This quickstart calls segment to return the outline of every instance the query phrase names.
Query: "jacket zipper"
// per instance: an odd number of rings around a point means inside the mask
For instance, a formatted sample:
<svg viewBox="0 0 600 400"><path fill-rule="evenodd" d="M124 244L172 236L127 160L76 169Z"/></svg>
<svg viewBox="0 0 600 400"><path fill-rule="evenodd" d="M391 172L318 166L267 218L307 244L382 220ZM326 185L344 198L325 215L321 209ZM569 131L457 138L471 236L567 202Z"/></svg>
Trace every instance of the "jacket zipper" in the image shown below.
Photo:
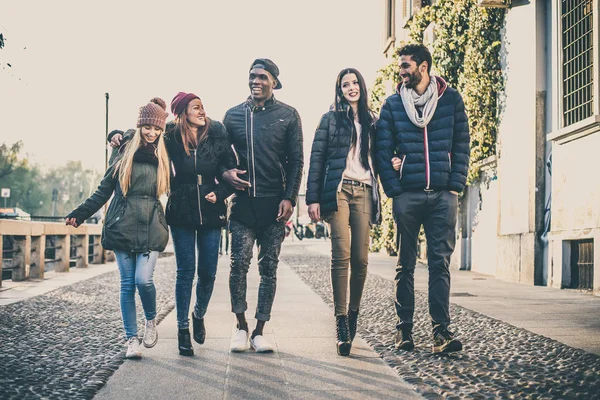
<svg viewBox="0 0 600 400"><path fill-rule="evenodd" d="M427 128L425 125L424 132L424 145L426 173L426 190L430 190L430 167L429 158L428 137Z"/></svg>
<svg viewBox="0 0 600 400"><path fill-rule="evenodd" d="M193 150L194 162L194 171L197 176L197 180L196 185L197 193L198 205L199 217L200 225L204 224L203 223L202 212L201 207L200 188L199 190L201 183L202 185L202 176L197 173L196 164L197 166L196 153L196 149Z"/></svg>
<svg viewBox="0 0 600 400"><path fill-rule="evenodd" d="M449 164L450 168L450 172L452 169L452 163L451 158L451 154L449 151L448 156Z"/></svg>
<svg viewBox="0 0 600 400"><path fill-rule="evenodd" d="M404 164L406 157L406 155L403 155L401 160L401 164L399 174L399 179L402 179L403 174L403 170Z"/></svg>
<svg viewBox="0 0 600 400"><path fill-rule="evenodd" d="M254 139L253 141L254 135L253 115L253 111L251 111L251 129L250 133L252 149L252 172L253 170L252 178L253 182L252 183L253 187L254 197L256 197L256 178L255 180L256 173L255 162L255 158Z"/></svg>
<svg viewBox="0 0 600 400"><path fill-rule="evenodd" d="M324 181L323 186L324 187L327 181L328 172L329 168L329 164L327 165L326 166L324 177Z"/></svg>

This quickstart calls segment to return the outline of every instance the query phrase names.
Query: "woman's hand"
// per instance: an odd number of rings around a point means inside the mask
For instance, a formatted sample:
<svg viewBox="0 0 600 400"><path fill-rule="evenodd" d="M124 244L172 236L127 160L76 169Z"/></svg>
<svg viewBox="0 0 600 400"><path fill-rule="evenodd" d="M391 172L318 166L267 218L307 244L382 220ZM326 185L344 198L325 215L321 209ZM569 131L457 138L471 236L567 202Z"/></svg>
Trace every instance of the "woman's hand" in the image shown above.
<svg viewBox="0 0 600 400"><path fill-rule="evenodd" d="M205 197L206 200L214 204L217 200L217 197L215 193L216 192L212 192L208 194Z"/></svg>
<svg viewBox="0 0 600 400"><path fill-rule="evenodd" d="M120 134L116 134L111 137L110 145L111 147L116 148L120 146L122 139L122 135Z"/></svg>
<svg viewBox="0 0 600 400"><path fill-rule="evenodd" d="M317 222L321 219L320 210L320 204L318 203L312 203L314 204L310 204L308 208L308 212L309 216L313 222Z"/></svg>
<svg viewBox="0 0 600 400"><path fill-rule="evenodd" d="M397 157L393 157L391 160L394 170L399 171L402 164L402 160L401 159Z"/></svg>
<svg viewBox="0 0 600 400"><path fill-rule="evenodd" d="M69 226L73 226L73 227L77 228L78 226L76 218L72 217L70 218L66 218L65 224Z"/></svg>

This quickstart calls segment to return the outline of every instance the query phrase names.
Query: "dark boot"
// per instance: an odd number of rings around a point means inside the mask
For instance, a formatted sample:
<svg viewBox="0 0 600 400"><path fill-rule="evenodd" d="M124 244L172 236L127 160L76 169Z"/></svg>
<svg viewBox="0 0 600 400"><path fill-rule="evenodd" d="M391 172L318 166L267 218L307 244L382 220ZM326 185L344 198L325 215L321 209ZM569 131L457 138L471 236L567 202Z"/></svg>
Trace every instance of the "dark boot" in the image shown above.
<svg viewBox="0 0 600 400"><path fill-rule="evenodd" d="M348 317L345 315L341 316L336 316L336 323L337 345L337 351L338 355L343 356L348 356L350 352L352 344L350 339L349 330Z"/></svg>
<svg viewBox="0 0 600 400"><path fill-rule="evenodd" d="M193 356L194 354L193 348L191 342L191 338L190 334L189 329L178 329L178 342L179 354L185 356Z"/></svg>
<svg viewBox="0 0 600 400"><path fill-rule="evenodd" d="M447 326L439 324L433 326L433 341L432 352L433 354L448 353L456 352L462 350L462 344L459 340L454 338L454 334L447 329Z"/></svg>
<svg viewBox="0 0 600 400"><path fill-rule="evenodd" d="M348 312L349 332L350 336L350 340L353 341L355 337L357 329L357 321L359 312L358 310L354 311L350 310Z"/></svg>
<svg viewBox="0 0 600 400"><path fill-rule="evenodd" d="M206 331L203 318L201 319L196 318L194 313L192 313L193 327L193 335L194 341L202 345L205 341L206 335Z"/></svg>
<svg viewBox="0 0 600 400"><path fill-rule="evenodd" d="M410 351L414 349L414 343L412 335L412 326L403 326L400 331L397 331L395 339L395 345L396 349Z"/></svg>

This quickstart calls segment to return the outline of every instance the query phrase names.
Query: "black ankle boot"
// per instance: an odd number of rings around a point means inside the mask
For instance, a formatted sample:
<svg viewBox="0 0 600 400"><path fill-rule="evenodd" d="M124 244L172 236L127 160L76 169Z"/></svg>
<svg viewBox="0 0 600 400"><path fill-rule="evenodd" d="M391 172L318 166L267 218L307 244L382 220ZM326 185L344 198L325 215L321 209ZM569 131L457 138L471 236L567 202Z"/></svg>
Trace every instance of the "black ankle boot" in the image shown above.
<svg viewBox="0 0 600 400"><path fill-rule="evenodd" d="M336 323L337 345L337 351L338 355L343 356L348 356L350 352L352 344L350 339L349 330L348 317L345 315L341 316L336 316Z"/></svg>
<svg viewBox="0 0 600 400"><path fill-rule="evenodd" d="M349 310L348 313L349 332L350 336L350 341L353 341L355 337L357 329L357 321L359 313L358 309L355 311Z"/></svg>
<svg viewBox="0 0 600 400"><path fill-rule="evenodd" d="M194 354L193 348L191 343L191 339L189 329L178 329L178 342L179 354L185 356L193 356Z"/></svg>
<svg viewBox="0 0 600 400"><path fill-rule="evenodd" d="M193 335L194 341L202 345L205 341L206 335L206 331L204 323L204 319L199 319L195 317L194 313L192 313L193 327Z"/></svg>

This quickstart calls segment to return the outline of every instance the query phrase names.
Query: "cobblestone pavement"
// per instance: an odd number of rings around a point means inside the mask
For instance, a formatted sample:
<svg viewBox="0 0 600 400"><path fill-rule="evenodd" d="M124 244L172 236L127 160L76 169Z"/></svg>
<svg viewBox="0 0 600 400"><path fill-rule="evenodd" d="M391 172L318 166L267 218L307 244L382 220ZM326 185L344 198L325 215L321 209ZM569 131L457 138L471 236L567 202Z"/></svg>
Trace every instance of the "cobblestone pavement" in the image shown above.
<svg viewBox="0 0 600 400"><path fill-rule="evenodd" d="M461 307L451 304L451 314L453 321L451 328L464 343L464 351L449 355L431 355L431 323L429 319L426 293L415 292L415 314L414 339L417 347L411 352L396 350L393 345L395 329L394 290L393 274L389 280L373 275L368 275L359 318L359 333L404 380L413 385L415 390L428 399L455 398L490 399L494 398L565 399L575 398L586 399L600 398L600 357L565 345L555 341ZM333 306L329 270L330 260L328 256L311 253L305 246L287 247L280 256L329 304ZM332 315L332 337L334 323Z"/></svg>
<svg viewBox="0 0 600 400"><path fill-rule="evenodd" d="M44 398L49 399L91 399L124 360L125 350L125 341L119 306L119 279L118 270L23 301L0 307L0 399ZM175 263L173 258L159 258L154 277L157 293L158 322L162 320L174 306ZM143 336L144 319L139 298L136 293L138 309L138 335Z"/></svg>

